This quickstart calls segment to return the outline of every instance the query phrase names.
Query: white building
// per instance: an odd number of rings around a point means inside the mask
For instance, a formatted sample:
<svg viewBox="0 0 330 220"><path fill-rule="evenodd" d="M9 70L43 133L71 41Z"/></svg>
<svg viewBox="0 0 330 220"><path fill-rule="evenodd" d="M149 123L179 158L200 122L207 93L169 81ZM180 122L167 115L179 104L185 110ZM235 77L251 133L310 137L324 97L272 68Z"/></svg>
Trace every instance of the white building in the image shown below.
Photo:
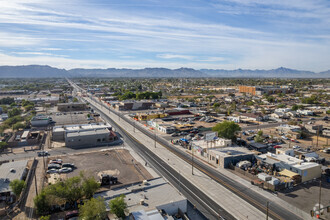
<svg viewBox="0 0 330 220"><path fill-rule="evenodd" d="M302 182L308 181L317 178L321 177L322 170L321 169L321 165L316 163L310 162L303 162L305 161L285 154L277 154L269 153L268 151L268 153L256 156L257 159L266 163L270 163L269 162L277 168L282 170L286 169L296 173L300 175L302 178Z"/></svg>
<svg viewBox="0 0 330 220"><path fill-rule="evenodd" d="M303 115L310 116L314 115L314 112L310 110L304 110L298 109L297 112L298 113Z"/></svg>

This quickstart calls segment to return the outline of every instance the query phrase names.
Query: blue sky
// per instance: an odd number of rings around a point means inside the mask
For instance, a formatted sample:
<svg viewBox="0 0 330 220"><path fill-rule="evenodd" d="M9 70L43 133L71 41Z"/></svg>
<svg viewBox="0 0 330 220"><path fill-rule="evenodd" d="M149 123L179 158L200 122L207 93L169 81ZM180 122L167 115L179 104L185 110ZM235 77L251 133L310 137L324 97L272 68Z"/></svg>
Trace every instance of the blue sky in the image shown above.
<svg viewBox="0 0 330 220"><path fill-rule="evenodd" d="M309 70L318 72L330 69L330 1L324 0L195 0L102 0L0 0L0 65L16 65L39 64L69 69L78 67L87 68L131 68L160 67L173 68L188 67L197 69L206 68L229 69L243 68L258 69L270 69L282 66L290 68Z"/></svg>

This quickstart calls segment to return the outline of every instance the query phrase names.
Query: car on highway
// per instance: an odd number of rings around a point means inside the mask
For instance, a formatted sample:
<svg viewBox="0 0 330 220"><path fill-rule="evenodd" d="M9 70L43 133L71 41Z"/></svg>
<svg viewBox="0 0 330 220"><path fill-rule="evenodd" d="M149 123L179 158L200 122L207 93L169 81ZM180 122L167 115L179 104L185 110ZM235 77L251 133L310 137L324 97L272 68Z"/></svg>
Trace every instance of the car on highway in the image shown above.
<svg viewBox="0 0 330 220"><path fill-rule="evenodd" d="M37 153L37 154L39 157L43 156L47 156L51 155L47 152L49 151L40 151L38 152Z"/></svg>
<svg viewBox="0 0 330 220"><path fill-rule="evenodd" d="M72 171L72 168L68 167L66 167L59 169L58 172L61 173L68 173Z"/></svg>
<svg viewBox="0 0 330 220"><path fill-rule="evenodd" d="M58 173L59 172L58 169L53 169L55 168L48 170L47 169L47 174Z"/></svg>

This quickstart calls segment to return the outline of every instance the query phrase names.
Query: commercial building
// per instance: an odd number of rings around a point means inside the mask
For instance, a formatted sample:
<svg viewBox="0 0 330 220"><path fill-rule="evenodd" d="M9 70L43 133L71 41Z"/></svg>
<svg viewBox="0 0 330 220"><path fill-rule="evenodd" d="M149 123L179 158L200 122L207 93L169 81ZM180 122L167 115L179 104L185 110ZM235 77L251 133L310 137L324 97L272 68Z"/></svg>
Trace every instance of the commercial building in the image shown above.
<svg viewBox="0 0 330 220"><path fill-rule="evenodd" d="M167 114L163 113L138 113L135 118L141 121L146 121L158 118L163 118L168 116Z"/></svg>
<svg viewBox="0 0 330 220"><path fill-rule="evenodd" d="M317 178L321 177L322 170L321 169L321 165L316 163L310 162L303 162L305 161L288 155L286 154L280 154L266 153L268 154L264 154L256 156L256 159L262 162L267 164L272 165L277 169L281 171L286 169L295 173L296 173L301 176L301 181L303 182L311 180L315 178Z"/></svg>
<svg viewBox="0 0 330 220"><path fill-rule="evenodd" d="M80 103L76 102L78 103L60 103L57 105L58 109L58 111L64 112L73 111L82 111L86 110L86 104L84 103Z"/></svg>
<svg viewBox="0 0 330 220"><path fill-rule="evenodd" d="M181 213L187 213L187 199L178 192L177 190L167 183L161 178L154 178L156 179L148 180L147 184L141 183L134 184L113 190L105 191L94 195L95 198L100 197L104 197L107 210L111 210L108 205L110 200L117 197L121 195L125 195L125 201L127 204L128 213L132 213L128 219L161 219L159 218L151 218L151 216L160 217L160 216L156 214L158 210L162 210L164 212L162 214L170 217L163 219L173 219L172 216ZM138 216L143 217L145 218L138 218Z"/></svg>
<svg viewBox="0 0 330 220"><path fill-rule="evenodd" d="M278 93L289 93L294 91L292 87L286 86L281 86L277 87L273 86L239 86L239 92L242 93L247 93L253 95L273 94Z"/></svg>
<svg viewBox="0 0 330 220"><path fill-rule="evenodd" d="M52 119L51 117L43 115L36 115L38 116L34 116L31 120L31 122L30 120L32 126L35 127L45 127L51 124L55 123Z"/></svg>
<svg viewBox="0 0 330 220"><path fill-rule="evenodd" d="M239 162L245 160L251 161L254 157L254 153L250 151L243 147L225 147L221 148L209 149L209 156L208 161L212 164L218 167L222 168L226 168L230 166L231 164L234 165Z"/></svg>
<svg viewBox="0 0 330 220"><path fill-rule="evenodd" d="M16 180L14 179L24 180L27 174L28 168L27 170L27 165L28 161L26 160L22 160L20 161L16 161L12 162L4 163L0 166L0 201L10 201L12 196L14 195L9 185L11 181Z"/></svg>
<svg viewBox="0 0 330 220"><path fill-rule="evenodd" d="M73 125L61 126L54 126L52 133L52 141L64 141L66 147L74 147L72 148L81 147L88 147L95 146L106 145L118 139L117 135L112 131L112 127L108 124L100 123L96 123L92 124Z"/></svg>
<svg viewBox="0 0 330 220"><path fill-rule="evenodd" d="M174 127L172 123L164 122L163 120L159 119L152 119L154 120L147 121L147 124L153 127L159 131L167 134L170 134L176 131L177 129L178 128Z"/></svg>

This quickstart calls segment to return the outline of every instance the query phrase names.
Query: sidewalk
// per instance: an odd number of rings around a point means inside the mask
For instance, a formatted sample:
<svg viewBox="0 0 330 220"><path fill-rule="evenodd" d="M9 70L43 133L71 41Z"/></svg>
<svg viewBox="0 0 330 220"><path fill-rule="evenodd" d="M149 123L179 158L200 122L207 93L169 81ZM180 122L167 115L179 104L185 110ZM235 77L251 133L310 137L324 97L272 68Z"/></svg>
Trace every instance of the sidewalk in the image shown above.
<svg viewBox="0 0 330 220"><path fill-rule="evenodd" d="M111 117L113 120L127 131L134 135L135 138L155 153L159 157L164 161L167 161L168 165L169 165L176 170L183 176L198 187L208 196L216 202L223 208L230 213L237 219L265 219L266 215L250 204L225 188L203 173L196 169L194 169L194 175L192 175L192 171L191 166L181 159L169 151L161 145L157 143L156 145L156 149L155 151L154 141L147 136L136 129L134 134L133 127L122 119L120 119L115 115L113 113L109 113L109 111L104 111L107 115ZM101 105L96 104L98 108Z"/></svg>

